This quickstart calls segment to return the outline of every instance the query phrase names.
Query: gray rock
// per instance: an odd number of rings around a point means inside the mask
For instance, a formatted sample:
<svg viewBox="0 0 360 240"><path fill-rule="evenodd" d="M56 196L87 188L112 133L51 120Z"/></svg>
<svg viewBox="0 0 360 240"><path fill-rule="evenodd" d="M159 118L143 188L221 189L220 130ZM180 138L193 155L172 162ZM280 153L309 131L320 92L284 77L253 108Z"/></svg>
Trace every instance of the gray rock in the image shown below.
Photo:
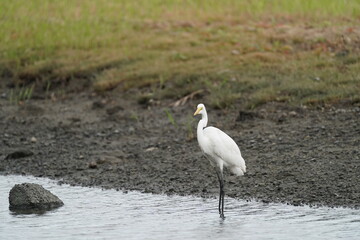
<svg viewBox="0 0 360 240"><path fill-rule="evenodd" d="M21 184L17 184L12 188L10 192L9 197L10 210L17 212L21 212L21 211L25 213L33 211L44 211L59 207L65 204L61 200L49 191L45 189L39 184L27 183L23 183Z"/></svg>

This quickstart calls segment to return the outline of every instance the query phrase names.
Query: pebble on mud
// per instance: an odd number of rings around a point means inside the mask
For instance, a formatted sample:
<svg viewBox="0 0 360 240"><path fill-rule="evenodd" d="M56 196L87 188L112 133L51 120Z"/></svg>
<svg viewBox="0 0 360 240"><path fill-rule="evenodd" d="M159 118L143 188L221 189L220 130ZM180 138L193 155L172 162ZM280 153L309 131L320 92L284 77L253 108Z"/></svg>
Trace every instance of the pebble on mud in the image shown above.
<svg viewBox="0 0 360 240"><path fill-rule="evenodd" d="M94 161L93 161L89 163L88 166L89 168L93 169L97 168L97 163Z"/></svg>
<svg viewBox="0 0 360 240"><path fill-rule="evenodd" d="M293 117L297 116L297 112L294 111L290 111L289 114L289 116Z"/></svg>
<svg viewBox="0 0 360 240"><path fill-rule="evenodd" d="M93 101L92 108L93 109L101 109L105 107L106 103L105 101L95 101L94 103Z"/></svg>
<svg viewBox="0 0 360 240"><path fill-rule="evenodd" d="M252 120L259 117L257 113L253 112L239 111L239 113L236 119L236 121L243 121Z"/></svg>
<svg viewBox="0 0 360 240"><path fill-rule="evenodd" d="M156 147L150 147L146 149L145 148L145 152L149 152L153 151L157 149Z"/></svg>
<svg viewBox="0 0 360 240"><path fill-rule="evenodd" d="M33 155L34 153L28 150L18 150L9 154L5 157L5 161L7 159L17 159L27 157Z"/></svg>
<svg viewBox="0 0 360 240"><path fill-rule="evenodd" d="M116 106L106 109L107 114L110 115L116 114L118 112L123 110L125 109L121 106Z"/></svg>

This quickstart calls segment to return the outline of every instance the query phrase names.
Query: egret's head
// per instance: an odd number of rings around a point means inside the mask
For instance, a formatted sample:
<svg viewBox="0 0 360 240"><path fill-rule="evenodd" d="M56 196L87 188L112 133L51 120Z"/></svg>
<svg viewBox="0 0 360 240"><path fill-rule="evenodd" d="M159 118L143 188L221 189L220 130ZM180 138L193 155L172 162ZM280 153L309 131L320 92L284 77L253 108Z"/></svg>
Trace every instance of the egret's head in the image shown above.
<svg viewBox="0 0 360 240"><path fill-rule="evenodd" d="M197 109L194 114L194 117L196 115L205 113L206 111L204 104L198 104Z"/></svg>

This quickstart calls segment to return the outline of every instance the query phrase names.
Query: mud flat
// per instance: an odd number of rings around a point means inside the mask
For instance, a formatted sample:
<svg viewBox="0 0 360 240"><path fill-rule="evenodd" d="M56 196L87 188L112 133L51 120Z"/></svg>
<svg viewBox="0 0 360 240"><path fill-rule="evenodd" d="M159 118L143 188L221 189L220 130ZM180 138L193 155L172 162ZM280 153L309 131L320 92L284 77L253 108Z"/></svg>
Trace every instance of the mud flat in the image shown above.
<svg viewBox="0 0 360 240"><path fill-rule="evenodd" d="M23 174L58 179L62 182L78 185L129 190L139 190L145 192L212 197L218 197L218 184L216 175L207 160L203 158L195 137L197 120L191 117L199 100L190 101L183 106L171 108L165 103L155 106L146 107L114 96L102 97L87 93L77 95L71 95L62 100L31 100L22 105L11 104L5 99L0 99L0 127L1 131L0 152L0 174ZM226 173L226 194L231 197L251 200L255 199L267 202L284 202L296 205L302 204L351 207L360 208L360 186L359 182L360 166L360 110L358 106L340 106L314 110L269 103L252 112L244 112L239 104L228 111L209 109L209 124L220 128L232 136L239 145L246 163L248 171L244 177L236 178ZM176 121L172 123L169 118L169 112Z"/></svg>

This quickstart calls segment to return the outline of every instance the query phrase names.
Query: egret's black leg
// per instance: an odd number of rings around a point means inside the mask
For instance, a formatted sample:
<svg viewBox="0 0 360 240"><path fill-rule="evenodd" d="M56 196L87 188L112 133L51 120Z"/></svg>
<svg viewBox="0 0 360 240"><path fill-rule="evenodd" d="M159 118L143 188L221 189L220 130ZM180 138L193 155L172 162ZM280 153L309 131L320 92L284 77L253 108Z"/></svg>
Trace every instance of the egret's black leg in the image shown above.
<svg viewBox="0 0 360 240"><path fill-rule="evenodd" d="M221 184L219 172L216 168L216 171L218 178L220 186L219 197L219 205L218 206L219 214L221 214L221 204L222 200L221 195Z"/></svg>
<svg viewBox="0 0 360 240"><path fill-rule="evenodd" d="M224 213L224 194L225 196L224 189L224 182L223 175L220 169L218 169L216 170L220 186L219 203L219 213L221 218L223 219L225 218Z"/></svg>
<svg viewBox="0 0 360 240"><path fill-rule="evenodd" d="M225 218L224 213L224 194L225 196L224 187L224 180L222 179L221 187L220 189L222 201L220 202L222 203L220 216L223 220Z"/></svg>
<svg viewBox="0 0 360 240"><path fill-rule="evenodd" d="M221 188L220 186L219 197L219 205L218 210L219 208L219 214L221 214L222 199L222 193Z"/></svg>
<svg viewBox="0 0 360 240"><path fill-rule="evenodd" d="M222 218L225 218L224 213L224 199L225 195L224 186L224 179L223 182L221 192L221 196L222 194L221 199L222 197L221 204L221 214L220 214Z"/></svg>
<svg viewBox="0 0 360 240"><path fill-rule="evenodd" d="M222 198L222 186L220 172L217 168L216 171L218 178L220 186L219 197L219 204L218 206L219 214L221 214Z"/></svg>

